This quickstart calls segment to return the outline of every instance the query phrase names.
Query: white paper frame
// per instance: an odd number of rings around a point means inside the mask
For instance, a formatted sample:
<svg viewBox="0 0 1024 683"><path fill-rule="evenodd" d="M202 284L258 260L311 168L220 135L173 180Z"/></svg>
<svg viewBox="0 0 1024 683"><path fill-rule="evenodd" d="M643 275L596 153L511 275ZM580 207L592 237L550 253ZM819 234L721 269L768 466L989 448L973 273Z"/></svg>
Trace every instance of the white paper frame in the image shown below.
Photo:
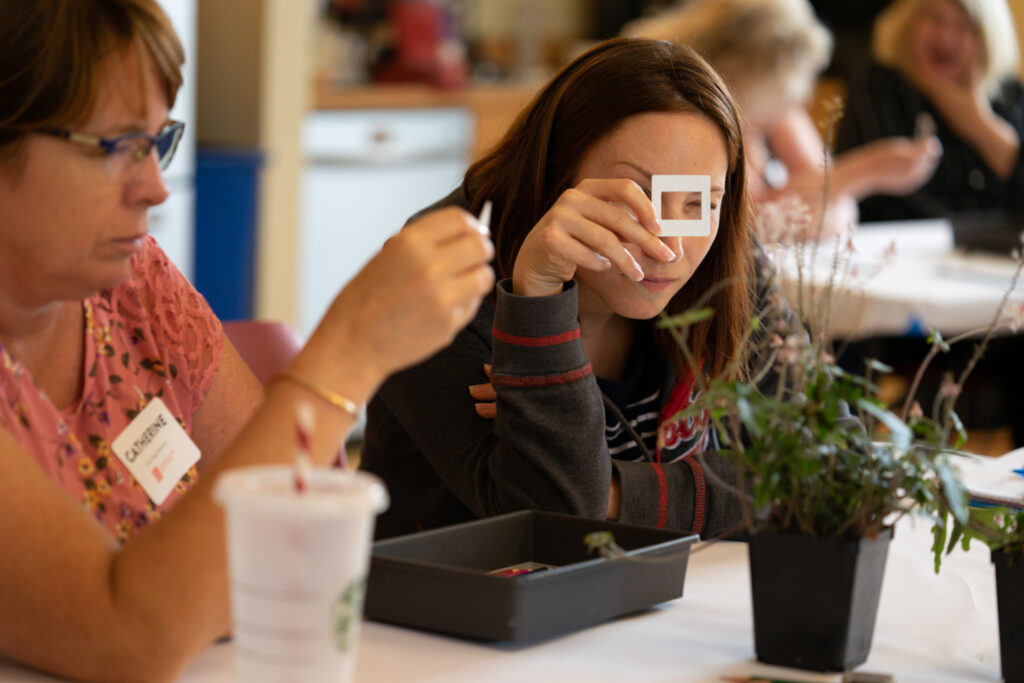
<svg viewBox="0 0 1024 683"><path fill-rule="evenodd" d="M710 236L710 175L652 175L652 203L655 211L655 215L661 226L660 236ZM662 219L662 195L666 192L701 192L701 219Z"/></svg>

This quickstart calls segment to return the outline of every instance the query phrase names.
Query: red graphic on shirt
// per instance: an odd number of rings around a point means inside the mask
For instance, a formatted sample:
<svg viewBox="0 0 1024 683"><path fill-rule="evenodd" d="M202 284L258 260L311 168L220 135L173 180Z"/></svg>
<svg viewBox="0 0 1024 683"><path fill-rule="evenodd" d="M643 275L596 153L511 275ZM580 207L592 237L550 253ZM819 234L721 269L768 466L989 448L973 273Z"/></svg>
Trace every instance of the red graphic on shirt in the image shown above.
<svg viewBox="0 0 1024 683"><path fill-rule="evenodd" d="M660 462L662 451L671 452L672 461L706 450L709 438L708 426L710 417L706 410L698 415L677 418L673 417L687 407L694 401L698 392L691 375L680 379L673 388L661 412L660 423L663 440L657 458ZM673 452L680 448L685 448L680 452Z"/></svg>
<svg viewBox="0 0 1024 683"><path fill-rule="evenodd" d="M153 467L151 471L154 478L157 482L161 482L163 477L162 473L159 467Z"/></svg>

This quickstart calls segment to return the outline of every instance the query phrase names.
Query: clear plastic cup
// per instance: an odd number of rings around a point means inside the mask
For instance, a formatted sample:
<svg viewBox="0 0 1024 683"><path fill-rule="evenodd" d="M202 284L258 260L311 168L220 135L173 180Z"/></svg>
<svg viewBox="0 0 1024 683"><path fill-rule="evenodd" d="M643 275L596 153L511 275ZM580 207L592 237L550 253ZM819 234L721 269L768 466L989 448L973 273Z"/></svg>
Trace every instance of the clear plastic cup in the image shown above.
<svg viewBox="0 0 1024 683"><path fill-rule="evenodd" d="M388 497L383 483L371 474L334 469L314 469L309 490L299 493L294 490L294 469L286 466L263 466L234 469L221 475L215 486L214 498L225 507L234 646L236 654L236 680L251 683L272 683L290 681L337 683L351 680L376 515L388 507Z"/></svg>

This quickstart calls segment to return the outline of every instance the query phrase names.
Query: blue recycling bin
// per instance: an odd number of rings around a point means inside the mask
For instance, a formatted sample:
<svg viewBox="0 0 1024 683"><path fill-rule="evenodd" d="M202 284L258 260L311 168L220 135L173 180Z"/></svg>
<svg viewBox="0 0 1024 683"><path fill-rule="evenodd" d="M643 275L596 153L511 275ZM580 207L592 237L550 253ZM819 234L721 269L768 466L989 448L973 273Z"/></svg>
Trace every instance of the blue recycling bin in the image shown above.
<svg viewBox="0 0 1024 683"><path fill-rule="evenodd" d="M261 151L249 149L199 148L196 153L195 246L195 285L221 320L253 318L254 300L259 181L265 155Z"/></svg>

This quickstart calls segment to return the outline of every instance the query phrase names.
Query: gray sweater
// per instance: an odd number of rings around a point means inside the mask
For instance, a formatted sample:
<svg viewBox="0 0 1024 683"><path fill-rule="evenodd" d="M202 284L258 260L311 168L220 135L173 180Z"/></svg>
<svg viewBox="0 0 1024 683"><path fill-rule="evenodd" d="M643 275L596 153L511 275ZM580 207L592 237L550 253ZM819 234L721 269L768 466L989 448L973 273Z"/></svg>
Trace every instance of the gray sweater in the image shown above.
<svg viewBox="0 0 1024 683"><path fill-rule="evenodd" d="M391 507L377 521L377 537L382 538L524 509L556 511L596 518L604 518L613 471L621 484L620 521L690 531L708 537L736 531L741 520L741 503L735 492L736 462L718 453L715 432L700 421L672 419L691 399L693 383L682 381L669 365L662 382L660 419L667 441L652 457L634 462L610 457L605 435L605 410L602 396L579 336L576 283L568 283L560 296L524 297L513 294L508 280L497 283L493 297L485 299L473 321L457 335L453 343L426 361L389 378L369 403L361 467L380 476L390 489ZM497 393L497 418L478 417L468 386L487 382L482 365L492 363L492 382ZM754 311L765 311L771 287L759 280ZM754 256L760 277L773 269L759 247ZM458 190L425 211L451 204L467 204ZM761 383L762 391L773 391L778 378L771 372Z"/></svg>
<svg viewBox="0 0 1024 683"><path fill-rule="evenodd" d="M392 506L377 522L378 538L529 508L566 512L600 519L605 514L613 469L621 484L620 521L689 530L711 536L734 526L740 519L739 501L719 481L734 482L734 464L713 451L696 452L716 445L711 430L701 429L689 438L670 439L652 461L626 462L611 459L605 440L605 409L579 335L576 286L571 282L562 294L550 297L523 297L511 294L509 281L499 282L494 298L485 300L473 322L446 348L424 363L390 377L370 403L361 466L383 478L391 492ZM497 418L478 417L467 386L486 382L483 363L492 363L492 382L497 393ZM669 370L662 391L664 417L674 414L678 403L689 398L689 389Z"/></svg>

